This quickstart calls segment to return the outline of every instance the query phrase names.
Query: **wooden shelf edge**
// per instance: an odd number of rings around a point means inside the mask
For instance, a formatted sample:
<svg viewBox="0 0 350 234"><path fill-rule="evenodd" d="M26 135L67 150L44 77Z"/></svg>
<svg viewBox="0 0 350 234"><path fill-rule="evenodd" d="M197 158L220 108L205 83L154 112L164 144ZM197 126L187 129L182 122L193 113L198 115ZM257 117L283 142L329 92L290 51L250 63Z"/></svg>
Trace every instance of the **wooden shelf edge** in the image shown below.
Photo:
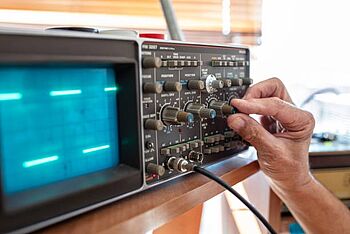
<svg viewBox="0 0 350 234"><path fill-rule="evenodd" d="M90 212L84 214L43 230L39 233L123 233L143 233L156 228L168 222L174 218L188 211L194 207L206 201L225 190L212 181L201 175L192 173L179 178L173 181L163 184ZM259 171L259 166L257 162L254 158L245 158L236 156L209 167L209 170L222 178L232 186Z"/></svg>

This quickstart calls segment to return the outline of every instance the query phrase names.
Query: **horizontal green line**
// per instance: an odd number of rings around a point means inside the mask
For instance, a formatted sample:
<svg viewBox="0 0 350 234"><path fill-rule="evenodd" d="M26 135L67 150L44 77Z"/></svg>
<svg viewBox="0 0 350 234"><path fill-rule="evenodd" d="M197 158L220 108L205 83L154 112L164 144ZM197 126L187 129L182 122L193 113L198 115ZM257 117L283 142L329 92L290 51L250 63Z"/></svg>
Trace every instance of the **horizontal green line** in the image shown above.
<svg viewBox="0 0 350 234"><path fill-rule="evenodd" d="M104 89L105 92L113 91L117 91L117 87L107 87L105 88Z"/></svg>
<svg viewBox="0 0 350 234"><path fill-rule="evenodd" d="M52 91L50 92L50 96L56 96L71 95L81 94L83 92L80 90L62 90L60 91Z"/></svg>
<svg viewBox="0 0 350 234"><path fill-rule="evenodd" d="M0 101L13 100L18 100L22 98L22 94L20 93L4 93L0 94Z"/></svg>
<svg viewBox="0 0 350 234"><path fill-rule="evenodd" d="M84 154L92 152L106 149L110 148L110 145L105 145L101 146L91 148L85 149L83 151Z"/></svg>
<svg viewBox="0 0 350 234"><path fill-rule="evenodd" d="M58 160L60 158L56 155L52 156L47 157L34 160L24 162L22 165L25 169L26 168L42 164Z"/></svg>

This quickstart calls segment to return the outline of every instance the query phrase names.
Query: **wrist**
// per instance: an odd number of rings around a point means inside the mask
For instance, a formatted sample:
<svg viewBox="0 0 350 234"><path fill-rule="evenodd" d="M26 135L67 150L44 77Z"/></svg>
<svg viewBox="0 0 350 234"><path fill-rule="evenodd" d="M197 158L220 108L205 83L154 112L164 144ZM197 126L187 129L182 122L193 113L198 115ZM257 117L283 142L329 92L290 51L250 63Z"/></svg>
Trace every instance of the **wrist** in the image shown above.
<svg viewBox="0 0 350 234"><path fill-rule="evenodd" d="M310 172L308 172L304 177L303 175L303 180L299 182L295 183L285 183L272 180L271 182L271 186L274 191L279 194L284 195L284 194L293 195L301 194L310 191L312 191L312 189L317 182Z"/></svg>

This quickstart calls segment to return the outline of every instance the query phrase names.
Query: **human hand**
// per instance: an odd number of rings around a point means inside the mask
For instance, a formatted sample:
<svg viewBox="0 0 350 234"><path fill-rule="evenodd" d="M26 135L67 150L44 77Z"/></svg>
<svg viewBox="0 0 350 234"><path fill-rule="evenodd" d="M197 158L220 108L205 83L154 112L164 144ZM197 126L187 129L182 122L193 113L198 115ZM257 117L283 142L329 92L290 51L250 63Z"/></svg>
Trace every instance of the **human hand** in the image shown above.
<svg viewBox="0 0 350 234"><path fill-rule="evenodd" d="M235 99L230 103L242 113L235 114L228 117L227 121L229 126L257 149L259 164L262 170L271 180L272 186L278 189L290 191L294 191L308 184L312 181L312 177L309 171L308 152L310 142L315 123L315 121L311 113L297 108L292 103L292 101L283 83L278 78L272 78L254 85L248 89L243 99ZM249 116L249 114L255 114L262 115L261 124ZM283 126L283 130L278 132L278 122Z"/></svg>

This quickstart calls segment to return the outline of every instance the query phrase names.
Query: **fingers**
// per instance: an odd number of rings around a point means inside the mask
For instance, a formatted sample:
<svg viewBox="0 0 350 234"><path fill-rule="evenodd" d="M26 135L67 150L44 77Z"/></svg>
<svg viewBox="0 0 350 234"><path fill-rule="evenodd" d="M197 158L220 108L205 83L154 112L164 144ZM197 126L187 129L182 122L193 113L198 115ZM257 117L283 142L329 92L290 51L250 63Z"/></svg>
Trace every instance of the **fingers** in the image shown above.
<svg viewBox="0 0 350 234"><path fill-rule="evenodd" d="M236 99L232 100L231 104L237 108L241 112L247 114L257 114L265 116L272 116L282 124L287 130L292 131L313 130L314 124L314 119L310 113L299 109L292 105L278 98L274 97L272 98L267 98L244 100L240 99Z"/></svg>
<svg viewBox="0 0 350 234"><path fill-rule="evenodd" d="M277 131L277 124L275 120L269 116L261 116L260 121L261 125L268 131L271 133L276 133Z"/></svg>
<svg viewBox="0 0 350 234"><path fill-rule="evenodd" d="M272 78L258 83L250 87L247 91L243 99L262 98L273 97L277 97L281 99L290 103L292 103L292 100L286 88L280 79L276 78Z"/></svg>
<svg viewBox="0 0 350 234"><path fill-rule="evenodd" d="M255 147L259 151L270 151L274 149L275 144L278 140L266 130L257 122L252 118L247 115L243 114L235 114L230 116L229 116L227 120L228 126L236 132L245 140Z"/></svg>

